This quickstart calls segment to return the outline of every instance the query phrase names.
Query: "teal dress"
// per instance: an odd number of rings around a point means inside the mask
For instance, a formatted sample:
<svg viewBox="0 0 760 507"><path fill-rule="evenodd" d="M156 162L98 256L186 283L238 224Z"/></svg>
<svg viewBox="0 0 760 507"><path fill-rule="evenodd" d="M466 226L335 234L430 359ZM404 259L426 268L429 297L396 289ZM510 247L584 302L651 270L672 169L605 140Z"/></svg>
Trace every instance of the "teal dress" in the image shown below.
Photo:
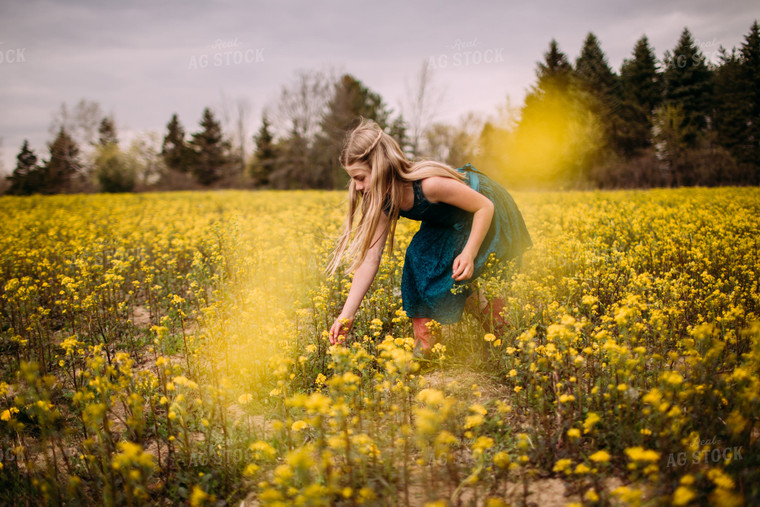
<svg viewBox="0 0 760 507"><path fill-rule="evenodd" d="M500 261L514 258L533 245L521 213L508 191L484 174L468 164L456 170L466 174L465 182L472 188L489 198L494 204L494 215L491 225L474 262L474 275L469 281L455 282L452 277L454 259L462 252L470 233L473 213L446 203L430 203L423 194L420 180L413 182L414 205L409 209L398 214L409 219L421 221L420 228L411 241L406 251L401 286L403 308L409 318L431 318L445 325L460 321L466 299L472 291L468 286L459 291L452 291L455 285L468 282L482 274L491 253Z"/></svg>

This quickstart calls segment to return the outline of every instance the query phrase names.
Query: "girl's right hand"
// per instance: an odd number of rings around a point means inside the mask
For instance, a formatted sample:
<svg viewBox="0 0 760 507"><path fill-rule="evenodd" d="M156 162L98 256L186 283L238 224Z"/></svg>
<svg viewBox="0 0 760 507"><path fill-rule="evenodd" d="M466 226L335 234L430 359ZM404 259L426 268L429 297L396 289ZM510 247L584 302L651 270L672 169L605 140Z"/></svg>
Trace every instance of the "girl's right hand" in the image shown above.
<svg viewBox="0 0 760 507"><path fill-rule="evenodd" d="M330 344L343 344L347 335L353 324L353 318L342 317L338 317L334 322L329 332Z"/></svg>

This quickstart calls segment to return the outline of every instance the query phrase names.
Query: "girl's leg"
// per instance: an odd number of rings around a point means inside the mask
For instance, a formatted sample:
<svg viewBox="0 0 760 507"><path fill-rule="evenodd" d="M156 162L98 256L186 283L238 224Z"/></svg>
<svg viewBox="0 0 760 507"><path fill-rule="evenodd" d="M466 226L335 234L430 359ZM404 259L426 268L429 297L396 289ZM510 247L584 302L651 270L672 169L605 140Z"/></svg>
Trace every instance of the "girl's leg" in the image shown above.
<svg viewBox="0 0 760 507"><path fill-rule="evenodd" d="M482 292L476 292L469 297L466 303L466 307L472 314L480 316L484 330L487 332L497 334L504 334L511 325L501 314L506 305L502 298L494 298L489 301Z"/></svg>
<svg viewBox="0 0 760 507"><path fill-rule="evenodd" d="M494 298L481 310L484 317L484 326L487 326L487 331L499 335L503 335L511 326L510 322L505 318L501 314L506 305L502 298Z"/></svg>
<svg viewBox="0 0 760 507"><path fill-rule="evenodd" d="M429 318L412 318L415 341L415 349L420 349L424 351L429 351L435 343L435 339L431 330L427 325L427 324L433 320Z"/></svg>

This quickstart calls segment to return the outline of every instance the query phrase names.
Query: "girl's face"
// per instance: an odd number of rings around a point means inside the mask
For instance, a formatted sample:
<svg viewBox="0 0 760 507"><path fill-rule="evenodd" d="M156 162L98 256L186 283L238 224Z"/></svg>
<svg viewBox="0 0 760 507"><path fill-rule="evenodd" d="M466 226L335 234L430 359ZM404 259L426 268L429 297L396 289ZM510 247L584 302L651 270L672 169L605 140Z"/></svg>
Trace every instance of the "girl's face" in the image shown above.
<svg viewBox="0 0 760 507"><path fill-rule="evenodd" d="M355 165L346 168L347 172L353 181L355 189L359 192L363 192L369 188L371 175L370 170L364 166L360 165Z"/></svg>

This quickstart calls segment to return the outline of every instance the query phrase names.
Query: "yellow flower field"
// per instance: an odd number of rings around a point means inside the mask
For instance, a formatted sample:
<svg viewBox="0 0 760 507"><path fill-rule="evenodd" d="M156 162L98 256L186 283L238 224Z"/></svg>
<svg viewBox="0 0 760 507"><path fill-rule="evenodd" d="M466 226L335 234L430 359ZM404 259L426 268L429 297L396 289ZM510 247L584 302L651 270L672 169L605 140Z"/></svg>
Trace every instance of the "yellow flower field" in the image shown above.
<svg viewBox="0 0 760 507"><path fill-rule="evenodd" d="M503 335L488 334L476 315L436 330L442 339L433 362L414 359L411 323L402 310L399 289L404 250L417 225L399 221L396 250L385 257L370 293L363 303L346 347L330 347L325 333L340 310L350 283L345 276L326 278L323 271L344 213L344 193L311 191L261 192L228 191L0 198L0 502L88 505L256 503L265 505L503 505L530 502L557 505L745 505L760 503L760 322L760 188L695 188L608 192L514 193L536 245L522 257L474 284L488 294L504 296L511 328ZM551 485L555 493L550 501L539 495Z"/></svg>

